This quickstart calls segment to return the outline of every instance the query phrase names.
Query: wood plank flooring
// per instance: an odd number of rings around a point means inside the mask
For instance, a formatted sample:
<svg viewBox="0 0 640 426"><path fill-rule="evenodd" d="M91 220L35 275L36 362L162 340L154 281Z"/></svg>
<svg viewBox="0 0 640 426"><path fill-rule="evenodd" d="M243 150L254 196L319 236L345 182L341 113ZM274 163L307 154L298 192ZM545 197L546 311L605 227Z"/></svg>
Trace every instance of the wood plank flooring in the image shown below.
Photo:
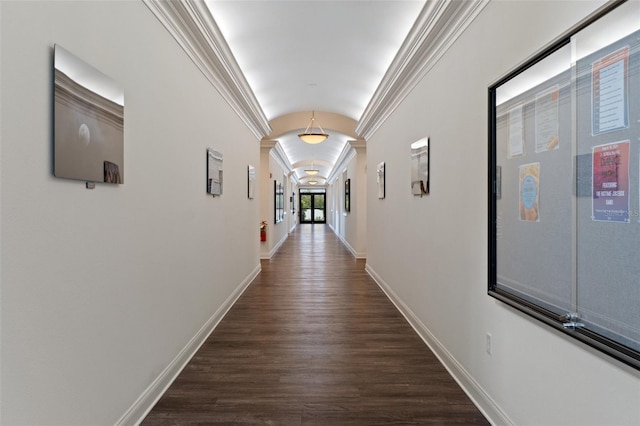
<svg viewBox="0 0 640 426"><path fill-rule="evenodd" d="M365 260L355 260L327 225L299 225L271 260L262 262L262 272L249 287L142 423L146 425L192 424L263 425L348 425L489 424L406 321L364 270Z"/></svg>

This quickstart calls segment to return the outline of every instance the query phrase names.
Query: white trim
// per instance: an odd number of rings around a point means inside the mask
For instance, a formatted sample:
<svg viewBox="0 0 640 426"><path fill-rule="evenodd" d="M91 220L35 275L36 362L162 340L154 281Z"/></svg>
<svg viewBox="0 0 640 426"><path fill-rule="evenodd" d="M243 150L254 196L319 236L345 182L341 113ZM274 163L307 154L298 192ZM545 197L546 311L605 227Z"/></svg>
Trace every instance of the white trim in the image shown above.
<svg viewBox="0 0 640 426"><path fill-rule="evenodd" d="M200 0L142 0L145 4L174 38L200 70L257 138L261 139L272 132L271 126L221 32L204 1Z"/></svg>
<svg viewBox="0 0 640 426"><path fill-rule="evenodd" d="M327 178L327 182L331 184L343 173L347 170L349 162L355 157L358 152L362 153L362 150L366 150L366 141L363 139L359 139L355 140L348 140L340 154Z"/></svg>
<svg viewBox="0 0 640 426"><path fill-rule="evenodd" d="M450 0L428 0L369 103L357 124L354 131L367 141L446 52L455 41L473 21L487 4L490 0L474 0L470 1Z"/></svg>
<svg viewBox="0 0 640 426"><path fill-rule="evenodd" d="M292 166L289 160L280 143L278 141L271 151L271 154L277 161L286 174L288 175L293 172Z"/></svg>
<svg viewBox="0 0 640 426"><path fill-rule="evenodd" d="M283 169L284 173L289 177L293 174L293 168L281 145L278 140L270 140L264 139L260 141L260 145L261 149L268 151L271 156L279 165Z"/></svg>
<svg viewBox="0 0 640 426"><path fill-rule="evenodd" d="M289 234L285 233L279 242L275 244L268 254L264 255L261 255L261 259L266 260L270 260L275 254L286 240L288 238Z"/></svg>
<svg viewBox="0 0 640 426"><path fill-rule="evenodd" d="M344 169L356 154L356 149L348 141L345 145L334 165L326 180L328 184L332 185L339 175L340 176Z"/></svg>
<svg viewBox="0 0 640 426"><path fill-rule="evenodd" d="M330 224L330 227L338 237L345 246L356 259L366 259L366 253L358 252L352 247L344 237L336 232L334 228Z"/></svg>
<svg viewBox="0 0 640 426"><path fill-rule="evenodd" d="M226 314L261 271L261 266L259 262L254 269L240 284L224 302L178 354L123 415L116 423L117 426L123 425L136 425L140 423L150 411L189 362Z"/></svg>
<svg viewBox="0 0 640 426"><path fill-rule="evenodd" d="M507 425L514 425L507 415L480 385L465 369L431 332L404 302L395 293L391 288L373 269L369 264L366 264L365 270L372 278L405 318L459 385L476 406L492 424Z"/></svg>

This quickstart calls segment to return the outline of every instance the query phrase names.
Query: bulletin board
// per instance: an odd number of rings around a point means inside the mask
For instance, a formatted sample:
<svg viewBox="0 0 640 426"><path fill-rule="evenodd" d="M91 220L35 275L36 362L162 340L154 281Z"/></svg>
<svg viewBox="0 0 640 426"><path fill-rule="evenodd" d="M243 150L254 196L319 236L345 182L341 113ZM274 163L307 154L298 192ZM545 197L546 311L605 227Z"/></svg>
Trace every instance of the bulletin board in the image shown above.
<svg viewBox="0 0 640 426"><path fill-rule="evenodd" d="M489 88L489 295L494 297L640 370L640 18L640 2L617 2L600 10Z"/></svg>

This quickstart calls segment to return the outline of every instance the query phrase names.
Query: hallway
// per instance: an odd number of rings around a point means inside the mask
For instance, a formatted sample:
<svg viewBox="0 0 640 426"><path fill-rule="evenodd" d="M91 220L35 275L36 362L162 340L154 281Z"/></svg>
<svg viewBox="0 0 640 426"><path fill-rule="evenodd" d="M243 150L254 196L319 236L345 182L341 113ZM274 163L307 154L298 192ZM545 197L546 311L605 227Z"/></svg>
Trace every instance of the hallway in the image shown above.
<svg viewBox="0 0 640 426"><path fill-rule="evenodd" d="M352 425L399 424L489 424L393 305L364 270L365 260L355 260L327 225L299 225L271 260L262 261L262 271L236 303L142 423L146 425L189 424Z"/></svg>

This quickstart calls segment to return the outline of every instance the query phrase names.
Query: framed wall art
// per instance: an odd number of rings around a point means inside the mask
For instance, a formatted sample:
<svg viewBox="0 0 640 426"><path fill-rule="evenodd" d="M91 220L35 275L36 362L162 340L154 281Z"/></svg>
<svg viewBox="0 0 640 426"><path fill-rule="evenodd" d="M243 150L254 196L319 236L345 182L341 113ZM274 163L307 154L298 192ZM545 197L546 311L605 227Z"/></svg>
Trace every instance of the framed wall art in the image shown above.
<svg viewBox="0 0 640 426"><path fill-rule="evenodd" d="M215 197L222 195L223 189L223 157L221 153L210 148L207 148L207 192Z"/></svg>
<svg viewBox="0 0 640 426"><path fill-rule="evenodd" d="M429 168L430 164L429 151L429 138L426 137L411 144L411 191L414 196L421 196L429 194Z"/></svg>
<svg viewBox="0 0 640 426"><path fill-rule="evenodd" d="M282 182L274 181L274 223L278 223L284 221L284 204L285 200L284 189Z"/></svg>
<svg viewBox="0 0 640 426"><path fill-rule="evenodd" d="M294 190L290 198L292 214L295 215L296 211L296 194Z"/></svg>
<svg viewBox="0 0 640 426"><path fill-rule="evenodd" d="M112 79L63 48L56 44L54 48L53 120L54 126L54 168L53 172L55 177L81 180L88 182L99 182L120 184L124 183L124 93L122 88Z"/></svg>
<svg viewBox="0 0 640 426"><path fill-rule="evenodd" d="M385 162L380 162L377 166L376 171L377 191L378 199L385 199Z"/></svg>
<svg viewBox="0 0 640 426"><path fill-rule="evenodd" d="M345 183L344 198L345 204L344 202L344 207L346 212L350 212L350 207L351 183L351 179L346 179Z"/></svg>
<svg viewBox="0 0 640 426"><path fill-rule="evenodd" d="M254 166L250 165L248 165L247 169L248 197L250 200L254 199L255 194L256 176L256 170Z"/></svg>

